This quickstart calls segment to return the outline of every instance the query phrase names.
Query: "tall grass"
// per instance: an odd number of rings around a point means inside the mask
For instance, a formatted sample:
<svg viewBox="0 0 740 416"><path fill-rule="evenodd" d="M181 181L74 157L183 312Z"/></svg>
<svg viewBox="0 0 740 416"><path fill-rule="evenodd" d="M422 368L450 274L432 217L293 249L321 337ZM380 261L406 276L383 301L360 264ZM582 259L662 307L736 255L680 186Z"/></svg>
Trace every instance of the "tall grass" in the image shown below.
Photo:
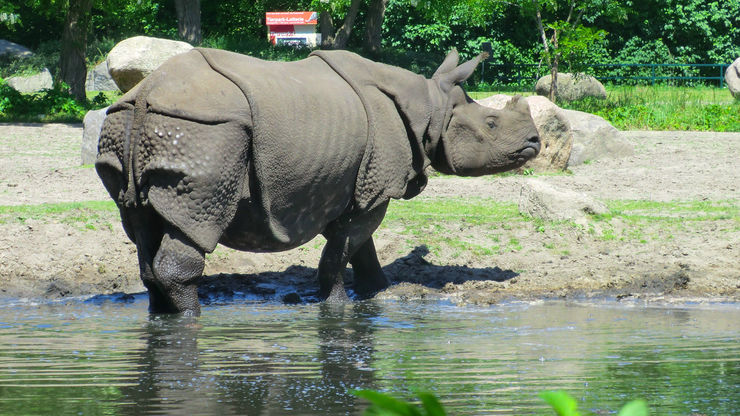
<svg viewBox="0 0 740 416"><path fill-rule="evenodd" d="M607 100L586 99L576 102L560 104L565 108L592 113L601 116L621 130L683 130L724 132L729 131L740 132L740 101L735 101L726 89L707 87L641 86L622 86L607 88Z"/></svg>
<svg viewBox="0 0 740 416"><path fill-rule="evenodd" d="M607 86L607 100L587 99L569 103L557 102L561 107L599 115L621 130L684 130L701 131L740 132L740 100L734 100L727 89L714 87L700 86L689 87L681 86L658 85L654 86ZM508 91L470 92L471 98L480 99L499 93L512 94ZM520 95L531 95L531 92L519 92Z"/></svg>

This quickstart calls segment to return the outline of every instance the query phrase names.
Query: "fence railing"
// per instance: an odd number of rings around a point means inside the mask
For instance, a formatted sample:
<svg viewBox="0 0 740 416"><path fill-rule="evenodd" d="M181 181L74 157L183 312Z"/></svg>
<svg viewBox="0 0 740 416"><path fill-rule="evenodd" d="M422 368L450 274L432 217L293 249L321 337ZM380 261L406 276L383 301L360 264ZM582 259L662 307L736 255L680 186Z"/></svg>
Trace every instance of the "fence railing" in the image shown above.
<svg viewBox="0 0 740 416"><path fill-rule="evenodd" d="M716 83L720 87L724 87L724 73L731 64L675 64L583 64L584 72L603 81L622 81L627 80L653 83L666 81L694 81L704 83ZM516 84L520 85L525 81L534 85L538 78L549 73L549 69L546 65L530 64L495 64L484 62L482 66L481 81L490 83L494 81L504 84Z"/></svg>

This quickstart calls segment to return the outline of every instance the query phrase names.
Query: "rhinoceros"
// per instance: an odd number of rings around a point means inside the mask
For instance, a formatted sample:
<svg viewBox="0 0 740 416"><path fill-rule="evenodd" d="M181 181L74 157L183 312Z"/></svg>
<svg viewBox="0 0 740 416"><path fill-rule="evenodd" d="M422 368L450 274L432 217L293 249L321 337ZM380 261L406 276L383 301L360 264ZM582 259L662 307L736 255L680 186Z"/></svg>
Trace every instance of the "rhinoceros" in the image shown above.
<svg viewBox="0 0 740 416"><path fill-rule="evenodd" d="M538 154L541 145L526 102L515 97L503 110L488 109L474 102L459 85L473 73L483 55L459 65L459 53L451 50L431 79L400 68L372 61L346 51L316 51L300 62L272 62L221 50L195 49L170 59L109 108L99 139L96 169L107 191L117 204L127 237L136 244L141 279L148 291L151 313L200 314L196 285L204 270L204 256L220 244L243 251L272 252L296 248L321 233L327 240L317 268L320 298L336 302L348 301L343 275L348 262L354 267L354 292L365 297L390 285L379 264L372 236L384 217L390 199L413 198L427 185L426 168L430 165L440 172L465 176L490 174L517 168Z"/></svg>

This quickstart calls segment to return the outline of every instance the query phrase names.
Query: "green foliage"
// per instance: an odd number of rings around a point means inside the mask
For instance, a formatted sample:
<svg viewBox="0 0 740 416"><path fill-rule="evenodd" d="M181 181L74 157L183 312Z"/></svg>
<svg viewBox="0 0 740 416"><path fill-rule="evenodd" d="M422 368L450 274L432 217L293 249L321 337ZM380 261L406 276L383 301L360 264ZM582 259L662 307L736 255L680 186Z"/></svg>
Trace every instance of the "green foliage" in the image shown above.
<svg viewBox="0 0 740 416"><path fill-rule="evenodd" d="M279 45L275 46L270 44L266 39L259 39L228 36L222 36L204 38L201 46L205 47L229 50L267 60L286 61L292 61L302 59L308 56L311 51L309 48L297 48L289 46Z"/></svg>
<svg viewBox="0 0 740 416"><path fill-rule="evenodd" d="M35 74L40 72L45 68L49 68L53 75L58 64L60 53L60 44L59 40L51 40L40 44L32 56L17 58L6 55L0 56L0 77L5 78L12 76L26 76Z"/></svg>
<svg viewBox="0 0 740 416"><path fill-rule="evenodd" d="M78 102L70 95L68 87L63 83L59 83L49 90L33 94L23 94L10 87L4 79L0 78L0 121L29 122L80 122L88 110L106 107L116 98L100 93L83 103Z"/></svg>
<svg viewBox="0 0 740 416"><path fill-rule="evenodd" d="M370 390L353 391L354 394L371 402L371 406L363 413L368 416L446 416L446 412L441 404L434 395L427 393L419 393L418 395L422 405L421 409L410 403L394 398L390 395Z"/></svg>
<svg viewBox="0 0 740 416"><path fill-rule="evenodd" d="M728 131L740 131L740 102L729 100L719 100L714 96L731 97L727 91L709 88L687 88L663 86L654 87L627 87L609 91L606 100L589 99L568 103L561 103L564 108L587 112L601 116L621 130L647 129L652 130L686 130L727 132Z"/></svg>
<svg viewBox="0 0 740 416"><path fill-rule="evenodd" d="M177 35L177 23L174 10L174 3L154 0L99 0L94 3L93 18L92 22L93 32L98 39L113 37L119 39L137 35L144 35L175 39Z"/></svg>
<svg viewBox="0 0 740 416"><path fill-rule="evenodd" d="M558 416L580 416L580 414L577 410L577 403L573 397L562 391L547 391L540 394L541 398L551 406Z"/></svg>
<svg viewBox="0 0 740 416"><path fill-rule="evenodd" d="M582 65L589 62L594 62L594 57L591 52L607 35L606 31L579 25L575 26L562 22L557 22L554 24L550 25L551 29L561 31L562 35L560 37L558 51L561 55L562 60L567 66L569 72L583 72Z"/></svg>
<svg viewBox="0 0 740 416"><path fill-rule="evenodd" d="M352 391L357 396L368 400L371 404L363 414L370 416L447 416L444 407L433 394L423 393L418 394L421 404L421 410L417 405L395 398L388 394L370 390ZM558 391L545 391L540 394L543 400L548 403L558 416L580 416L575 399L566 392ZM647 403L641 400L634 400L624 405L616 416L649 416Z"/></svg>

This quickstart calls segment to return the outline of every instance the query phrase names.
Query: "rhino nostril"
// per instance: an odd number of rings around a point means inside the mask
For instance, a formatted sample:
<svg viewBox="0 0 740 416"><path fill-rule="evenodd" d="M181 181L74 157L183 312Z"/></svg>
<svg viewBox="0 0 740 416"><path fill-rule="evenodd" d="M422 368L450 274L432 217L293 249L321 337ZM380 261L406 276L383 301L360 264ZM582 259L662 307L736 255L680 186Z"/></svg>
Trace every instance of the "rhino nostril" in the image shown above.
<svg viewBox="0 0 740 416"><path fill-rule="evenodd" d="M529 143L534 144L538 144L540 143L540 139L539 136L535 135L533 136L532 136L526 141Z"/></svg>

